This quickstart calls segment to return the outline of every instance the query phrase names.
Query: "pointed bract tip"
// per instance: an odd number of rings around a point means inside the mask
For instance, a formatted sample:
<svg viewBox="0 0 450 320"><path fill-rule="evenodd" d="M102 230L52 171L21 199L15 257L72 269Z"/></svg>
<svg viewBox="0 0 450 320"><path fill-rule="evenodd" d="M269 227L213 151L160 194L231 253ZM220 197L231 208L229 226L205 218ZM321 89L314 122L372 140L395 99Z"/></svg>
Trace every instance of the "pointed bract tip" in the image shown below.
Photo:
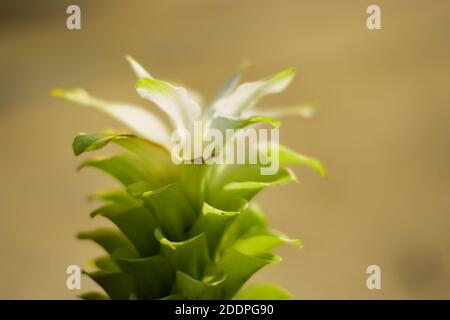
<svg viewBox="0 0 450 320"><path fill-rule="evenodd" d="M123 57L125 58L127 62L131 64L136 62L136 60L129 54L127 54Z"/></svg>
<svg viewBox="0 0 450 320"><path fill-rule="evenodd" d="M132 55L127 54L126 56L125 54L125 58L128 62L136 75L139 79L144 78L153 78L144 67L131 56Z"/></svg>
<svg viewBox="0 0 450 320"><path fill-rule="evenodd" d="M50 95L54 97L63 97L65 92L66 91L60 88L52 88L50 91Z"/></svg>
<svg viewBox="0 0 450 320"><path fill-rule="evenodd" d="M296 72L296 68L295 67L291 67L289 68L281 71L275 76L282 78L287 77L291 77L295 76Z"/></svg>

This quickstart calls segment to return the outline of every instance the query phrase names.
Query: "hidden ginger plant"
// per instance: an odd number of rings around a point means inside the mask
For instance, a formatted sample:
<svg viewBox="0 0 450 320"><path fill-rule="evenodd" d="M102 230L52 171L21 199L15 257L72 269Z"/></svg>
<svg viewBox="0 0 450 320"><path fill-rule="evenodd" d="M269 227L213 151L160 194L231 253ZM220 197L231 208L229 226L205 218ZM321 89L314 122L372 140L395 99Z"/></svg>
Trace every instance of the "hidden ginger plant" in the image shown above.
<svg viewBox="0 0 450 320"><path fill-rule="evenodd" d="M94 241L104 249L106 254L93 260L96 271L85 271L105 292L87 292L80 296L85 299L289 299L292 295L274 284L264 283L243 287L247 280L262 267L279 262L280 258L272 253L273 249L283 244L301 245L300 241L291 239L270 228L263 212L251 199L266 187L296 182L296 176L285 166L293 164L306 165L324 176L325 170L318 160L297 153L271 140L271 151L259 140L248 148L259 151L263 148L269 160L250 163L210 162L225 151L218 146L197 157L185 151L193 141L205 142L207 134L213 130L223 132L230 129L244 133L262 124L278 127L280 122L274 118L291 115L310 116L314 110L306 105L271 108L259 108L254 105L266 95L280 92L286 88L296 72L291 68L255 82L239 84L240 74L233 75L211 103L203 106L197 94L153 77L131 57L126 58L139 79L136 85L137 93L163 111L167 119L162 119L151 112L149 108L111 102L94 97L81 89L53 89L52 94L83 106L97 109L113 117L127 127L130 131L116 132L107 131L91 134L80 133L73 142L73 150L76 155L99 150L111 144L118 145L124 152L110 156L97 156L84 161L78 168L96 168L114 177L121 185L115 189L98 192L92 195L104 204L90 215L107 218L113 226L79 233L78 238ZM170 132L181 128L185 134L178 139L185 142L186 134L192 133L194 138L185 145L180 154L173 154L175 142ZM272 174L263 174L261 170L269 166L275 157L280 167ZM193 133L194 124L197 120L203 124L201 134ZM225 136L224 145L240 138L239 134ZM173 162L176 157L184 161Z"/></svg>

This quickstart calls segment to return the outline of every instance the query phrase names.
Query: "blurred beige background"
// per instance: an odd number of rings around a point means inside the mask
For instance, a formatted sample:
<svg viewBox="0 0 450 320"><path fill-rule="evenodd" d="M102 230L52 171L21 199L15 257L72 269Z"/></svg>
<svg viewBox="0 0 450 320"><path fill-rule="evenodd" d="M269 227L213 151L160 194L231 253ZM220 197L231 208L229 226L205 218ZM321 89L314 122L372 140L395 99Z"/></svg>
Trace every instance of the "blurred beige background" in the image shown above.
<svg viewBox="0 0 450 320"><path fill-rule="evenodd" d="M159 78L180 81L212 97L224 80L243 61L251 61L244 80L254 80L290 66L297 67L298 76L285 93L265 99L261 105L292 103L315 98L321 105L320 113L313 120L291 119L283 121L281 139L287 146L322 159L330 174L324 179L306 169L295 168L302 183L268 190L258 198L275 227L305 242L304 249L283 248L279 251L285 261L258 273L254 280L267 279L281 284L301 299L346 299L450 298L450 89L450 2L442 0L350 1L231 1L227 0L181 1L4 1L0 3L0 290L1 299L72 299L79 293L65 289L65 269L70 264L83 264L101 251L95 245L74 239L76 232L103 223L89 219L88 214L96 205L84 200L91 191L114 184L112 180L94 171L74 172L79 160L72 155L71 142L77 131L94 132L117 124L101 114L51 98L48 93L51 86L84 87L98 96L120 101L141 102L133 88L136 79L122 57L129 52ZM383 31L368 31L365 25L367 6L374 2L381 6ZM65 26L67 5L77 3L82 8L82 31L68 31ZM382 269L382 290L369 291L366 287L366 267L377 263ZM95 287L87 278L81 283L86 290Z"/></svg>

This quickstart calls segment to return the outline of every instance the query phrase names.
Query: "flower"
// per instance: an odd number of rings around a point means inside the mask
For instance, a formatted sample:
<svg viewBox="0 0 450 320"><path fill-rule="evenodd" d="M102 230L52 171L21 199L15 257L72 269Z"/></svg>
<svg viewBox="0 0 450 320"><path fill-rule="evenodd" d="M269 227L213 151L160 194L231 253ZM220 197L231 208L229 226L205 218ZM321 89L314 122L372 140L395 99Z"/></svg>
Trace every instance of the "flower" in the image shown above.
<svg viewBox="0 0 450 320"><path fill-rule="evenodd" d="M240 74L233 75L210 104L203 106L195 93L153 77L131 57L126 57L138 77L136 89L140 96L152 102L165 113L167 120L157 116L146 108L122 103L113 103L92 96L82 89L53 89L53 95L105 112L127 126L136 134L97 133L77 135L73 143L74 155L101 149L112 143L119 145L125 152L109 156L96 156L83 161L79 168L91 167L101 170L117 179L121 185L118 189L102 191L93 195L105 204L92 212L91 217L102 216L107 218L116 226L78 233L78 238L92 240L104 248L107 255L94 260L95 272L84 272L104 289L105 293L86 293L81 296L86 299L258 299L262 298L281 299L293 298L285 290L271 284L264 284L242 289L243 284L257 271L266 265L277 263L281 259L272 253L273 249L283 244L301 246L301 242L287 237L269 227L263 212L252 199L266 187L286 184L298 180L292 171L285 166L291 164L304 164L324 175L325 171L318 159L305 156L278 144L278 132L276 128L276 157L254 163L209 163L209 159L222 155L223 149L214 149L205 157L203 146L210 133L232 130L223 143L227 144L240 137L235 131L242 130L247 134L253 126L266 123L278 128L279 122L272 117L294 114L309 117L314 109L304 105L288 107L258 109L255 105L264 96L282 91L291 82L295 70L289 69L258 81L238 85ZM192 162L175 163L168 151L174 149L174 134L180 131L185 134L180 138L190 142L184 148L200 143L202 150L200 165L191 165ZM251 147L273 155L273 147L268 151L267 146L258 139ZM265 176L262 170L271 167L276 161L276 172ZM185 160L198 160L188 156L183 153Z"/></svg>
<svg viewBox="0 0 450 320"><path fill-rule="evenodd" d="M236 73L229 78L212 102L206 105L201 105L199 97L196 93L162 80L156 79L131 57L127 56L126 58L139 80L136 85L137 92L141 97L154 103L160 110L164 112L169 121L169 126L164 120L154 114L146 107L108 101L94 97L82 89L74 89L66 90L57 88L52 90L52 95L63 98L87 107L93 107L115 118L141 137L161 145L170 150L174 143L171 139L171 133L177 129L185 129L198 139L203 139L210 129L241 129L261 123L268 123L277 127L278 122L273 118L294 115L310 118L316 109L310 104L302 104L287 106L260 108L256 107L257 102L265 96L280 92L289 85L295 74L295 70L291 67L276 74L254 82L248 82L239 85L240 74ZM203 127L202 138L193 133L195 121L202 121Z"/></svg>

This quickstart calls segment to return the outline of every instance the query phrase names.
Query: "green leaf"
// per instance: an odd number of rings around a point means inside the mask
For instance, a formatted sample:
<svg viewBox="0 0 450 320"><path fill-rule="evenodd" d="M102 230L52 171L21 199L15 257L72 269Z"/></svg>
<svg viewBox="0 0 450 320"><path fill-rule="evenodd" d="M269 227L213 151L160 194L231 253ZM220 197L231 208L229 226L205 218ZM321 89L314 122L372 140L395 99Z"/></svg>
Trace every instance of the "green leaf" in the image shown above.
<svg viewBox="0 0 450 320"><path fill-rule="evenodd" d="M88 167L97 168L111 175L124 185L126 186L134 182L143 180L152 181L152 176L148 169L140 159L131 154L120 154L109 157L94 157L82 163L78 168L78 170Z"/></svg>
<svg viewBox="0 0 450 320"><path fill-rule="evenodd" d="M138 181L127 186L127 192L133 197L139 199L145 198L150 196L153 190L153 185L146 181Z"/></svg>
<svg viewBox="0 0 450 320"><path fill-rule="evenodd" d="M73 148L76 155L80 154L84 152L97 150L102 148L112 142L130 151L134 154L126 157L136 159L128 161L134 161L134 166L140 168L141 173L150 178L154 186L158 186L176 181L177 168L172 162L169 152L165 149L158 145L131 135L111 134L107 133L89 134L82 133L77 136L73 143Z"/></svg>
<svg viewBox="0 0 450 320"><path fill-rule="evenodd" d="M109 300L109 297L103 294L98 292L93 292L87 292L80 295L79 297L84 300Z"/></svg>
<svg viewBox="0 0 450 320"><path fill-rule="evenodd" d="M240 238L233 246L236 250L247 255L252 256L257 256L265 253L269 253L273 249L281 245L286 244L291 244L298 247L301 247L301 242L298 240L290 239L282 235L270 234L262 234L244 238Z"/></svg>
<svg viewBox="0 0 450 320"><path fill-rule="evenodd" d="M106 256L102 256L94 259L93 261L96 267L100 270L110 272L118 272L122 271L120 269L113 259L108 255Z"/></svg>
<svg viewBox="0 0 450 320"><path fill-rule="evenodd" d="M198 235L185 241L174 242L167 239L160 230L157 229L154 234L161 244L161 251L164 256L167 257L174 269L179 270L187 274L196 279L200 279L203 274L206 267L210 262L210 259L205 235L203 234Z"/></svg>
<svg viewBox="0 0 450 320"><path fill-rule="evenodd" d="M196 218L196 214L183 191L177 183L174 183L157 189L148 191L143 194L146 204L152 211L163 233L170 239L176 241L182 240L185 233L192 225Z"/></svg>
<svg viewBox="0 0 450 320"><path fill-rule="evenodd" d="M125 208L122 206L114 204L115 205L108 205L96 210L95 213L104 216L113 222L134 245L142 258L156 254L159 248L159 244L153 235L157 225L157 223L150 211L144 207Z"/></svg>
<svg viewBox="0 0 450 320"><path fill-rule="evenodd" d="M116 261L122 270L129 275L136 279L138 293L138 296L144 299L150 299L161 298L169 294L174 276L173 270L167 260L161 256L156 255L151 257L139 259L117 259Z"/></svg>
<svg viewBox="0 0 450 320"><path fill-rule="evenodd" d="M182 295L176 294L171 294L167 296L160 299L161 300L185 300L185 299Z"/></svg>
<svg viewBox="0 0 450 320"><path fill-rule="evenodd" d="M185 163L179 165L179 179L178 183L181 188L186 195L194 210L199 211L201 210L203 204L205 193L205 188L206 184L205 175L209 168L208 164L183 164Z"/></svg>
<svg viewBox="0 0 450 320"><path fill-rule="evenodd" d="M257 206L253 205L239 215L236 219L225 232L223 238L221 245L221 253L225 252L230 249L233 249L247 255L257 257L269 253L273 249L284 244L290 244L300 248L302 244L300 240L291 239L280 233L273 231L268 228L267 221L261 210Z"/></svg>
<svg viewBox="0 0 450 320"><path fill-rule="evenodd" d="M97 271L90 273L86 273L89 277L93 279L96 283L102 287L111 299L116 300L129 300L130 296L135 289L136 284L133 279L129 276L123 273L119 272L113 272Z"/></svg>
<svg viewBox="0 0 450 320"><path fill-rule="evenodd" d="M209 177L208 181L210 181L206 198L207 202L219 207L226 207L226 202L230 199L244 198L248 200L250 199L265 187L285 184L298 181L293 172L287 168L280 168L274 175L265 175L261 174L261 170L262 166L257 164L228 164L224 165L217 165L210 168L212 172Z"/></svg>
<svg viewBox="0 0 450 320"><path fill-rule="evenodd" d="M280 145L279 148L280 165L289 164L297 164L304 165L318 172L320 175L325 176L326 174L326 170L319 160L317 159L300 154L284 146Z"/></svg>
<svg viewBox="0 0 450 320"><path fill-rule="evenodd" d="M129 209L129 208L130 207L115 203L109 203L97 209L95 209L92 213L91 211L90 217L93 218L100 215L101 216L116 214L122 213L123 212Z"/></svg>
<svg viewBox="0 0 450 320"><path fill-rule="evenodd" d="M114 189L112 190L106 190L94 193L89 198L90 200L97 199L101 200L107 203L118 204L127 207L134 207L142 205L142 200L136 198L129 194L126 190L120 189Z"/></svg>
<svg viewBox="0 0 450 320"><path fill-rule="evenodd" d="M275 284L269 283L258 283L260 284L255 284L241 290L237 294L233 299L240 300L292 300L294 297L288 292L284 289Z"/></svg>
<svg viewBox="0 0 450 320"><path fill-rule="evenodd" d="M231 299L235 294L250 277L257 271L264 266L270 263L276 263L280 261L280 258L276 256L268 254L257 257L254 257L243 254L235 250L229 250L212 268L212 272L210 273L224 272L227 276L223 283L222 294L221 299Z"/></svg>
<svg viewBox="0 0 450 320"><path fill-rule="evenodd" d="M94 265L100 270L112 272L119 272L121 271L115 260L121 258L121 259L126 258L136 258L136 253L128 250L124 248L119 248L115 250L109 255L99 257L93 260Z"/></svg>
<svg viewBox="0 0 450 320"><path fill-rule="evenodd" d="M213 207L206 203L204 203L202 213L188 233L188 237L194 237L200 234L204 233L207 241L210 255L211 258L214 258L217 247L222 238L224 231L242 210L234 211L226 211Z"/></svg>
<svg viewBox="0 0 450 320"><path fill-rule="evenodd" d="M182 298L190 300L206 299L210 300L219 298L220 291L222 287L222 284L226 278L226 275L223 273L216 276L206 278L201 281L193 278L181 271L176 271L176 277L173 291L180 295Z"/></svg>
<svg viewBox="0 0 450 320"><path fill-rule="evenodd" d="M133 153L145 162L147 167L151 168L152 177L157 179L159 181L159 185L163 185L175 181L178 174L176 165L172 162L170 152L158 145L142 139L129 137L129 138L114 139L113 142Z"/></svg>
<svg viewBox="0 0 450 320"><path fill-rule="evenodd" d="M271 186L285 185L291 182L299 182L292 171L287 168L280 168L276 174L272 175L259 175L259 166L253 165L242 165L242 175L234 179L233 182L226 183L223 188L223 193L220 195L229 198L237 198L241 197L247 200L249 200L255 196L259 192L265 188Z"/></svg>
<svg viewBox="0 0 450 320"><path fill-rule="evenodd" d="M106 228L99 228L91 231L81 232L76 236L80 239L84 239L91 240L95 242L106 250L110 254L119 248L123 248L128 250L137 254L134 246L119 230Z"/></svg>
<svg viewBox="0 0 450 320"><path fill-rule="evenodd" d="M234 245L239 239L247 237L251 235L258 235L265 234L269 231L266 218L260 208L254 204L252 204L238 216L225 232L221 244L221 250L225 250L234 246Z"/></svg>
<svg viewBox="0 0 450 320"><path fill-rule="evenodd" d="M73 150L76 156L77 155L87 152L98 150L103 148L112 142L125 148L144 159L152 165L152 167L158 167L158 168L166 166L174 167L171 161L170 155L168 151L160 146L149 141L145 140L133 135L126 134L104 133L99 133L91 134L81 133L75 137L73 144Z"/></svg>
<svg viewBox="0 0 450 320"><path fill-rule="evenodd" d="M80 133L80 134L76 136L73 142L72 146L74 154L77 156L85 152L94 151L102 148L108 144L111 140L118 137L113 135L108 135L100 133L89 135L84 133Z"/></svg>
<svg viewBox="0 0 450 320"><path fill-rule="evenodd" d="M295 151L277 143L272 141L269 144L265 141L258 141L258 143L251 145L252 151L265 158L265 160L270 162L264 164L260 163L260 165L266 167L271 165L272 155L272 151L278 149L278 155L276 158L278 161L278 165L281 166L292 164L297 164L306 166L314 170L324 177L326 174L326 170L319 160L315 158L300 154ZM261 157L257 160L261 161Z"/></svg>

